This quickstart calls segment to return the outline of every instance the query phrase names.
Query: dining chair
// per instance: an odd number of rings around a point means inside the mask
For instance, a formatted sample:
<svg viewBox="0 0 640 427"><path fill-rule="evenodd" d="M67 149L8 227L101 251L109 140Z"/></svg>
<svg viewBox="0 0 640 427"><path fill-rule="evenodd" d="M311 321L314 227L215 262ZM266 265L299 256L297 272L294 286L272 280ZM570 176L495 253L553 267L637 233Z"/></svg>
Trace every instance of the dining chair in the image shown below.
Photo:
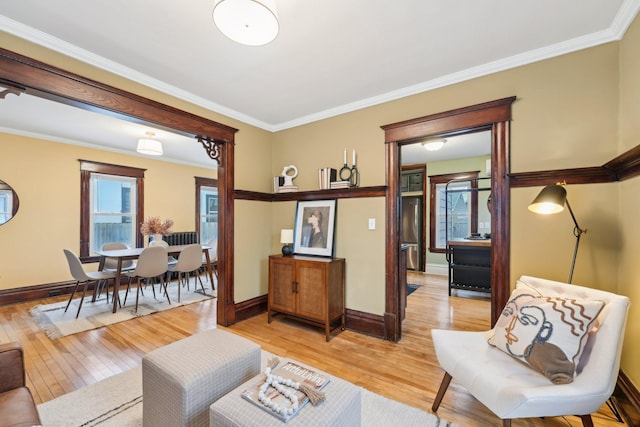
<svg viewBox="0 0 640 427"><path fill-rule="evenodd" d="M65 313L66 313L81 283L84 284L82 296L79 303L76 318L78 318L86 293L89 283L96 282L96 287L102 281L106 281L110 279L115 279L116 273L107 271L86 272L84 269L80 260L71 250L63 249L68 263L71 274L76 281L74 289L65 308Z"/></svg>
<svg viewBox="0 0 640 427"><path fill-rule="evenodd" d="M183 277L187 285L187 289L189 289L189 285L190 273L195 272L199 273L199 271L202 265L202 246L199 244L191 244L182 249L178 257L177 264L169 266L169 271L178 273L178 302L180 302L181 295L180 292L181 285L180 287L181 278ZM199 274L195 274L194 286L197 290L197 284L196 280L199 280L204 294L205 292L203 284Z"/></svg>
<svg viewBox="0 0 640 427"><path fill-rule="evenodd" d="M217 239L211 239L206 244L209 248L207 250L209 255L210 265L211 266L207 266L206 263L207 262L205 254L202 254L202 264L205 265L205 273L209 267L212 269L217 282L218 278L218 268L217 270L218 263L217 254L218 248L218 244ZM211 286L213 290L216 290L216 286L215 283L212 283Z"/></svg>
<svg viewBox="0 0 640 427"><path fill-rule="evenodd" d="M169 244L163 240L153 240L149 242L149 247L153 247L157 246L162 247L166 249L169 247ZM167 256L167 261L168 265L174 265L177 263L177 259L172 256Z"/></svg>
<svg viewBox="0 0 640 427"><path fill-rule="evenodd" d="M165 277L168 268L167 259L167 252L165 248L160 246L151 246L144 249L139 256L135 269L126 274L131 278L137 278L136 302L135 311L137 312L138 309L139 295L141 291L141 280L149 281L150 279L160 278L161 284L168 301L170 305L171 303L167 288ZM125 305L130 288L130 283L126 291L123 305ZM155 289L154 294L155 297Z"/></svg>
<svg viewBox="0 0 640 427"><path fill-rule="evenodd" d="M108 242L103 245L102 248L103 251L110 250L116 250L129 249L129 246L127 244L120 242ZM104 262L103 271L109 271L115 273L117 272L117 266L118 262L117 258L111 258L107 257ZM123 260L121 266L121 272L126 272L134 269L136 265L134 260ZM102 290L102 286L98 286L94 295L94 300L100 295ZM108 304L109 298L108 286L105 288L106 292L106 298Z"/></svg>

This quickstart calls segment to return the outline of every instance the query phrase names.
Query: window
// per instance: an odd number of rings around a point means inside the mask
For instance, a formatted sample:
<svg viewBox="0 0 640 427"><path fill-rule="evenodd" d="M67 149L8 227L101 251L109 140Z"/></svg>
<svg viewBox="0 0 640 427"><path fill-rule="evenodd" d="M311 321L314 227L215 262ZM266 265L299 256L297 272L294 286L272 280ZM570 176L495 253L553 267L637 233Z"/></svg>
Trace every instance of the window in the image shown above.
<svg viewBox="0 0 640 427"><path fill-rule="evenodd" d="M196 177L196 203L197 229L201 243L206 243L213 240L217 241L218 237L218 195L217 180L213 179L203 178Z"/></svg>
<svg viewBox="0 0 640 427"><path fill-rule="evenodd" d="M0 225L6 222L12 218L13 206L13 191L10 189L4 189L0 188Z"/></svg>
<svg viewBox="0 0 640 427"><path fill-rule="evenodd" d="M138 247L142 245L142 238L138 225L143 217L143 186L144 170L140 169L85 161L81 161L81 232L80 253L81 257L92 257L106 242L121 242L133 247Z"/></svg>
<svg viewBox="0 0 640 427"><path fill-rule="evenodd" d="M90 180L90 188L91 198L89 214L90 218L90 255L101 249L104 244L110 242L121 242L135 248L137 222L136 211L131 208L137 205L136 196L136 179L132 178L92 173Z"/></svg>
<svg viewBox="0 0 640 427"><path fill-rule="evenodd" d="M468 172L430 176L430 252L445 252L447 240L467 237L472 233L477 232L478 213L477 200L477 182L478 172Z"/></svg>

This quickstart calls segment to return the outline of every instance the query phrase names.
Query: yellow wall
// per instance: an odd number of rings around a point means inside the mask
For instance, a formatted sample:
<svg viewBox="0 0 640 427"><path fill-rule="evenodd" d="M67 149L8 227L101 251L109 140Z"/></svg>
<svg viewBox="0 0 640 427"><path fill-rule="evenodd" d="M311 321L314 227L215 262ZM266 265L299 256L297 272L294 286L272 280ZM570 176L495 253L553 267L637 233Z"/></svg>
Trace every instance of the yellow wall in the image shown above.
<svg viewBox="0 0 640 427"><path fill-rule="evenodd" d="M5 47L113 85L238 128L236 151L236 189L271 192L271 177L280 174L284 165L295 164L301 172L295 183L303 190L317 189L317 168L341 166L343 148L357 149L362 186L386 185L384 135L379 126L514 95L518 97L513 106L510 155L512 172L598 166L640 143L640 89L637 77L640 73L640 24L637 18L622 43L611 43L490 75L272 134L174 98L3 34ZM581 226L589 230L580 247L573 283L624 293L637 300L640 277L635 256L639 252L637 216L640 178L617 184L569 185L569 198ZM0 287L23 286L65 279L59 253L62 246L78 244L78 218L49 208L46 227L40 213L42 197L54 203L50 195L6 161L3 146L0 177L13 185L21 196L21 209L14 221L0 228L1 249ZM336 254L347 259L347 308L378 314L384 313L384 198L345 199L338 202ZM574 241L571 220L566 213L543 219L532 214L525 208L541 188L513 189L511 211L511 281L524 274L566 281ZM280 251L279 229L293 227L295 202L274 203L237 201L235 217L236 246L235 255L236 303L266 293L266 256ZM65 180L63 200L77 213L77 176L72 179L73 171L51 163L51 155L65 165L80 157L90 158L95 151L63 146L40 153L29 150L29 155L14 143L7 149L16 150L24 169L40 167L51 176ZM640 314L638 308L632 308L628 324L622 367L636 385L640 384L640 371L631 355L638 354ZM46 275L20 279L26 267L20 258L33 256L30 248L47 241L37 260L51 267ZM156 164L149 164L147 213L166 207L151 190L152 182L163 185L163 178L153 173ZM21 265L21 275L7 280L6 259ZM130 157L101 153L100 160L130 165ZM368 217L377 219L377 230L369 231L366 227Z"/></svg>
<svg viewBox="0 0 640 427"><path fill-rule="evenodd" d="M629 296L632 302L625 337L622 368L631 379L636 387L640 387L640 366L637 362L640 351L640 263L637 258L640 253L640 224L639 220L640 204L640 178L636 177L619 185L620 232L621 236L618 260L619 271L618 291L623 294ZM624 152L640 144L640 19L636 18L634 23L627 32L621 45L620 77L620 137L619 152Z"/></svg>

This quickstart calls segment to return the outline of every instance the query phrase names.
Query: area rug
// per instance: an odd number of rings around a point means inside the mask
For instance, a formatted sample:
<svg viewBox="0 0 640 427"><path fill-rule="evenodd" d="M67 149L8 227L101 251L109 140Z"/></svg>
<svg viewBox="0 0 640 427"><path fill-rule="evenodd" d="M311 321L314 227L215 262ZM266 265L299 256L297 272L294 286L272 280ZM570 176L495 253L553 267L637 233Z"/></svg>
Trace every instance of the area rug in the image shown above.
<svg viewBox="0 0 640 427"><path fill-rule="evenodd" d="M88 427L92 426L111 427L142 427L142 371L140 366L39 405L38 410L44 427ZM389 399L361 388L361 425L368 427L386 427L391 426L414 427L460 427L434 415ZM271 354L263 351L263 366Z"/></svg>
<svg viewBox="0 0 640 427"><path fill-rule="evenodd" d="M423 285L411 284L407 284L407 296L412 294L414 292L420 287Z"/></svg>
<svg viewBox="0 0 640 427"><path fill-rule="evenodd" d="M177 296L179 286L177 282L171 282L168 287L171 304L168 303L166 297L158 291L160 286L156 286L156 299L149 285L142 296L141 292L137 313L135 309L136 290L134 286L129 294L125 305L118 309L117 313L112 313L113 306L110 299L108 304L104 292L95 302L91 303L91 297L85 297L78 319L75 318L81 297L75 297L65 314L65 310L68 300L51 304L33 306L30 312L49 337L53 339L121 322L160 311L166 310L212 298L211 289L205 288L205 295L201 290L194 292L192 282L191 289L181 288L181 299L179 303ZM120 300L124 301L124 289L120 294Z"/></svg>

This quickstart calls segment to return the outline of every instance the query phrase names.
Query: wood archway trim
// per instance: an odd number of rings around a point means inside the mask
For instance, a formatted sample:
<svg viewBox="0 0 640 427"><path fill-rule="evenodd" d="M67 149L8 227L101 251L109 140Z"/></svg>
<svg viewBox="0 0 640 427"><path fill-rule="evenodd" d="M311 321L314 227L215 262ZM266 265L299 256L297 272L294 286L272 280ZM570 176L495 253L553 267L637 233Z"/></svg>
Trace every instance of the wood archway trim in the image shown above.
<svg viewBox="0 0 640 427"><path fill-rule="evenodd" d="M192 138L202 144L207 155L214 161L218 162L219 229L218 252L226 255L219 260L218 269L219 281L217 315L218 323L227 326L235 323L234 284L234 237L233 233L234 203L234 137L237 129L110 86L4 49L0 49L0 85L3 90L0 98L24 93L137 123L147 124Z"/></svg>
<svg viewBox="0 0 640 427"><path fill-rule="evenodd" d="M494 324L509 296L510 288L510 238L509 223L510 219L509 156L511 107L516 98L510 97L454 110L387 125L381 127L385 132L386 154L386 178L388 189L386 201L386 225L385 312L384 316L385 330L385 338L392 341L399 341L401 337L400 273L405 270L400 268L400 229L401 223L400 212L401 200L400 177L400 147L425 137L437 135L452 135L487 129L491 131L492 168L491 175L492 202L494 207L491 219L492 241L491 258L501 262L494 262L491 275L492 284L491 305L491 324Z"/></svg>

